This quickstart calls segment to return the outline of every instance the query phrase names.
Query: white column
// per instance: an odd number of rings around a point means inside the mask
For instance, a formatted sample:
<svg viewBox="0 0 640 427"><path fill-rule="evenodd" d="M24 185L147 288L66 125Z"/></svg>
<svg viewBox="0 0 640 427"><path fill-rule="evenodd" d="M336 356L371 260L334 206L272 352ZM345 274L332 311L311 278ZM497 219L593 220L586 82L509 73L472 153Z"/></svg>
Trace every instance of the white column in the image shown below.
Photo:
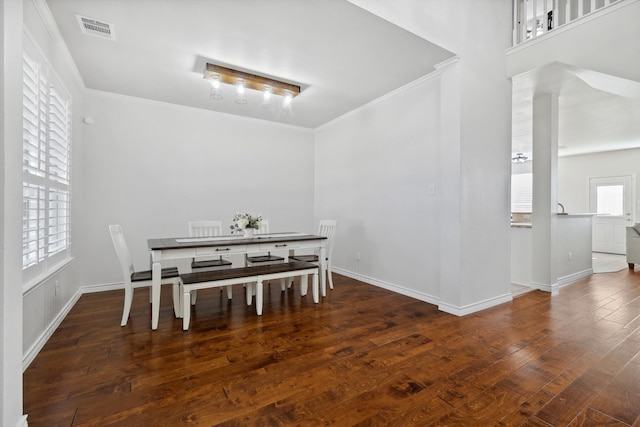
<svg viewBox="0 0 640 427"><path fill-rule="evenodd" d="M462 303L461 294L462 271L461 224L461 149L461 80L459 59L457 57L437 67L441 72L440 103L441 127L440 162L442 174L441 178L447 185L447 191L441 193L440 227L441 233L439 237L440 241L441 273L439 309L453 314ZM444 185L438 185L441 189Z"/></svg>
<svg viewBox="0 0 640 427"><path fill-rule="evenodd" d="M550 93L534 95L533 102L533 199L532 232L532 283L540 289L552 292L557 289L557 267L556 263L557 201L558 99L557 95Z"/></svg>

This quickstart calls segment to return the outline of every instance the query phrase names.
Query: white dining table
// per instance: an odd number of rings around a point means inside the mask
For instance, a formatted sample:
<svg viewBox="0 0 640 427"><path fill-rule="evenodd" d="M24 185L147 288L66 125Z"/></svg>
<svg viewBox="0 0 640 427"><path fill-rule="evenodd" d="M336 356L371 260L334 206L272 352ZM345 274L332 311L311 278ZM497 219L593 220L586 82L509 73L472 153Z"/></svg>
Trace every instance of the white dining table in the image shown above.
<svg viewBox="0 0 640 427"><path fill-rule="evenodd" d="M249 254L262 252L287 251L286 256L293 255L295 250L318 250L320 266L320 280L321 296L326 297L326 278L323 273L326 268L326 247L327 237L297 232L259 234L247 239L241 235L230 235L211 237L176 237L148 239L148 246L151 256L152 284L152 329L156 330L158 326L161 289L161 270L163 261L190 258L226 255Z"/></svg>

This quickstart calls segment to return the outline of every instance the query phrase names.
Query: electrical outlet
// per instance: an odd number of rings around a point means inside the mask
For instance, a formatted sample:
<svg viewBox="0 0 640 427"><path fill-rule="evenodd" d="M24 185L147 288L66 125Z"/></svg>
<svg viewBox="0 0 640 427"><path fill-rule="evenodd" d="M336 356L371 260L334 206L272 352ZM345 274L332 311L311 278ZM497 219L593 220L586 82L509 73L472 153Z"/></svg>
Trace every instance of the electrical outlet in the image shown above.
<svg viewBox="0 0 640 427"><path fill-rule="evenodd" d="M57 279L54 284L55 288L54 289L54 294L56 297L59 293L60 287L59 282Z"/></svg>
<svg viewBox="0 0 640 427"><path fill-rule="evenodd" d="M356 255L356 261L360 261L361 260L361 256L360 252L357 252Z"/></svg>
<svg viewBox="0 0 640 427"><path fill-rule="evenodd" d="M571 252L569 252L568 255L568 260L571 261L573 260L573 256Z"/></svg>

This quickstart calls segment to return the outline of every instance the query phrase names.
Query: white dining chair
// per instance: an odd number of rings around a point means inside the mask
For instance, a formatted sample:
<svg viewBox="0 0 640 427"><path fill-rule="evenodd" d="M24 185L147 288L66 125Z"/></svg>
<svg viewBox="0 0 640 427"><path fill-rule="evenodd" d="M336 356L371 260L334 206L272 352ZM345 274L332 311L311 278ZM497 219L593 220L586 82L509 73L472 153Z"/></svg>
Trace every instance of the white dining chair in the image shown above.
<svg viewBox="0 0 640 427"><path fill-rule="evenodd" d="M222 221L216 220L200 220L198 221L190 221L188 225L189 237L213 237L222 235ZM218 270L232 267L232 262L224 259L221 254L219 257L203 257L193 258L191 264L191 272L198 272ZM191 304L195 306L197 295L197 290L191 291ZM232 286L226 286L229 301L232 299Z"/></svg>
<svg viewBox="0 0 640 427"><path fill-rule="evenodd" d="M132 257L125 240L122 229L120 225L109 225L109 230L121 267L123 275L125 295L123 312L121 322L121 327L127 324L132 304L134 287L151 286L152 282L152 274L151 270L139 271L135 271L133 264ZM161 284L169 284L173 285L173 297L174 313L176 317L181 317L180 298L180 275L177 267L161 269ZM151 301L151 289L149 292Z"/></svg>
<svg viewBox="0 0 640 427"><path fill-rule="evenodd" d="M272 255L270 251L265 254L257 255L248 256L250 255L245 255L245 263L247 267L258 265L266 265L270 264L281 263L285 261L285 258L277 255ZM252 302L252 296L255 295L255 287L249 283L245 283L247 304L250 305ZM264 219L263 219L255 233L257 235L269 233L269 221ZM286 279L280 279L281 285L281 289L285 291L286 285Z"/></svg>
<svg viewBox="0 0 640 427"><path fill-rule="evenodd" d="M325 250L326 257L325 261L326 268L325 272L321 272L321 274L326 274L330 289L333 289L332 270L332 255L335 233L337 226L337 220L321 220L319 224L317 235L323 236L327 237L327 242ZM319 265L319 252L317 249L314 254L306 255L295 255L289 256L289 260L304 261L314 263Z"/></svg>
<svg viewBox="0 0 640 427"><path fill-rule="evenodd" d="M265 254L248 256L248 254L245 259L247 266L256 265L264 265L276 263L284 262L285 258L280 256L272 255L270 251ZM268 220L263 219L260 224L259 228L255 232L256 235L269 233L269 224Z"/></svg>

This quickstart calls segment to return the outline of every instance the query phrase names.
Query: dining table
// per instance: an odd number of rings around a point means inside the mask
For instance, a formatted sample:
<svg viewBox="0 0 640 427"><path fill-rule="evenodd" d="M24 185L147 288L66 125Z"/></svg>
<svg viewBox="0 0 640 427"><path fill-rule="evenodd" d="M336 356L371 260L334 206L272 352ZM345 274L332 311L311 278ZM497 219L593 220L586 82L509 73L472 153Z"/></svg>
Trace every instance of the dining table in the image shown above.
<svg viewBox="0 0 640 427"><path fill-rule="evenodd" d="M319 254L320 282L321 295L326 297L326 278L323 273L326 269L326 249L327 237L299 232L281 232L273 233L257 234L252 237L246 237L242 235L227 235L207 237L178 237L152 238L147 240L151 260L152 282L152 314L151 325L153 330L158 329L161 289L161 270L163 261L203 257L251 254L280 251L288 262L288 256L293 255L295 250L314 250Z"/></svg>

